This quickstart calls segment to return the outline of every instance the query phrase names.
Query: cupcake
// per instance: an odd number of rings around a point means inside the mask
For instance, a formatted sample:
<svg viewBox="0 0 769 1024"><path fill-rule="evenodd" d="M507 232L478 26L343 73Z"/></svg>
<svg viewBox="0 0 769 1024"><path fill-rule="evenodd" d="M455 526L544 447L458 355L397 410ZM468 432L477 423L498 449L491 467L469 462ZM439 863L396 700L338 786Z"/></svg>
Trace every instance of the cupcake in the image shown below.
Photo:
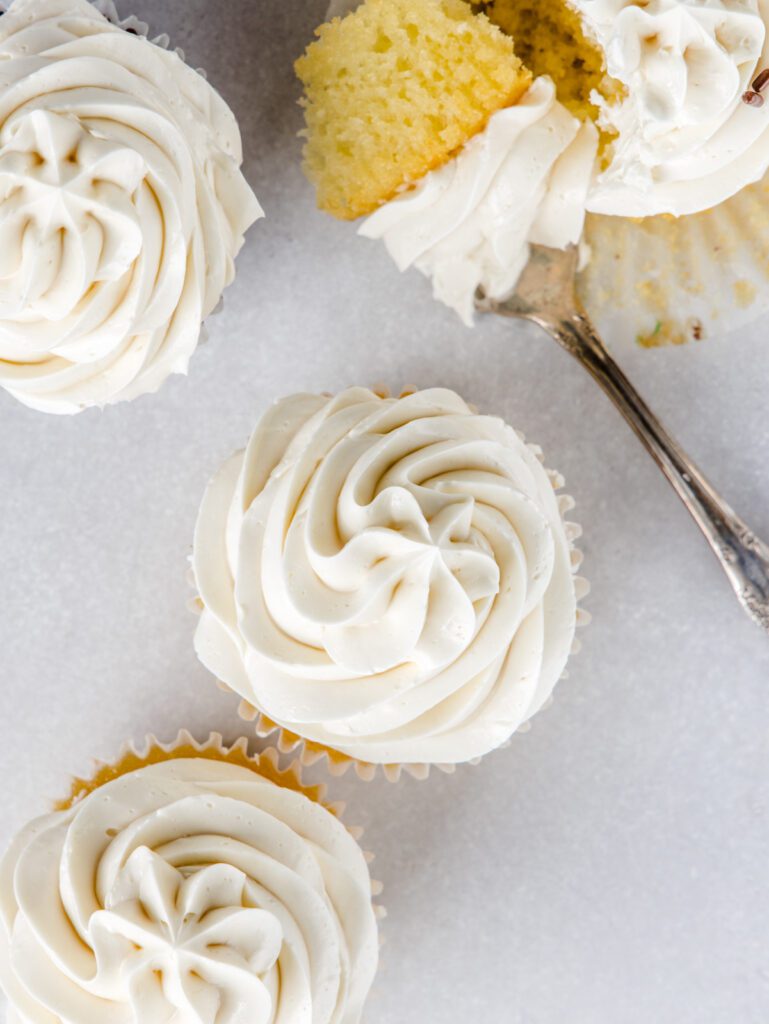
<svg viewBox="0 0 769 1024"><path fill-rule="evenodd" d="M590 90L602 81L601 62L586 37L567 39L562 60L599 68L599 74L577 75L566 97L574 113L557 98L555 82L545 74L536 76L517 56L513 38L462 0L367 0L357 10L324 26L295 67L305 89L306 142L304 161L307 176L315 184L320 208L338 216L370 215L359 231L368 238L381 238L401 270L414 265L432 279L435 296L457 310L467 324L472 323L475 294L480 286L489 297L501 298L513 288L527 260L530 242L564 247L577 241L582 233L585 200L599 137L590 116Z"/></svg>
<svg viewBox="0 0 769 1024"><path fill-rule="evenodd" d="M661 0L640 4L622 0L492 0L471 6L460 0L368 0L347 16L324 25L296 68L305 86L306 132L305 166L323 208L338 213L325 199L327 179L379 181L370 171L380 142L386 138L385 162L399 167L385 188L376 189L360 234L383 240L401 270L413 265L432 278L435 294L471 322L477 289L501 300L514 288L533 242L560 249L582 240L585 217L593 261L581 290L591 313L599 317L621 299L623 318L667 336L689 316L693 338L702 336L704 323L718 318L708 267L721 264L726 251L737 270L719 291L725 306L739 306L767 280L754 270L757 231L747 232L746 214L757 229L763 251L769 248L769 225L764 192L727 209L731 199L765 176L769 163L768 47L763 6L756 0L719 0L706 4ZM514 68L527 89L511 100L497 94L476 125L456 122L454 104L479 56L478 38L493 31L511 45L485 62L491 75ZM442 158L421 169L402 159L403 141L412 135L411 120L397 101L418 94L419 123L440 139L452 127ZM465 46L444 47L448 32L461 33ZM655 309L664 320L649 320Z"/></svg>
<svg viewBox="0 0 769 1024"><path fill-rule="evenodd" d="M347 220L372 212L408 182L416 180L443 163L470 137L482 129L494 111L518 101L530 86L531 76L514 53L512 42L483 18L476 18L462 0L368 1L356 12L319 30L320 39L297 64L297 72L305 83L307 96L305 107L308 133L304 167L316 185L320 208Z"/></svg>
<svg viewBox="0 0 769 1024"><path fill-rule="evenodd" d="M217 678L243 698L243 716L256 716L260 733L280 728L284 747L301 744L307 759L326 753L334 770L355 763L366 778L381 764L393 778L403 765L422 776L429 764L448 765L473 760L500 746L548 700L573 648L578 599L587 588L573 573L580 560L571 545L579 530L561 517L574 503L554 493L563 480L543 468L539 451L498 418L477 414L456 393L438 388L391 398L353 387L334 397L303 394L281 400L261 418L246 449L228 460L208 487L196 526L193 562L201 612L194 643L199 657Z"/></svg>
<svg viewBox="0 0 769 1024"><path fill-rule="evenodd" d="M242 174L241 138L232 112L203 76L185 65L180 56L113 22L85 0L15 0L0 20L0 385L29 407L52 413L74 413L91 406L103 406L154 391L171 373L183 373L200 339L203 320L214 310L234 275L234 258L242 245L244 232L262 213Z"/></svg>
<svg viewBox="0 0 769 1024"><path fill-rule="evenodd" d="M143 752L132 751L87 783L78 783L71 798L55 812L31 823L15 838L0 867L0 981L8 999L13 1024L87 1024L126 1021L231 1024L357 1024L379 957L377 931L366 858L350 834L313 791L304 791L297 771L278 773L273 757L248 758L244 741L227 750L216 735L201 746L182 733L170 747L151 741Z"/></svg>

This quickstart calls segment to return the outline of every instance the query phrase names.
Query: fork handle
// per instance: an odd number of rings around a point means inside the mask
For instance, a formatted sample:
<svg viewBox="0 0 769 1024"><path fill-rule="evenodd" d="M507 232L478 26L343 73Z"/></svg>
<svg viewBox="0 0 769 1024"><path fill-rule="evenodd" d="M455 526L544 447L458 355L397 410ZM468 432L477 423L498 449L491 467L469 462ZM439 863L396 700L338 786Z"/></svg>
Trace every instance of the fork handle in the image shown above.
<svg viewBox="0 0 769 1024"><path fill-rule="evenodd" d="M549 322L542 319L536 321L589 371L620 411L659 466L710 544L744 609L763 629L769 632L769 547L756 537L719 494L663 426L610 355L588 317L581 311Z"/></svg>

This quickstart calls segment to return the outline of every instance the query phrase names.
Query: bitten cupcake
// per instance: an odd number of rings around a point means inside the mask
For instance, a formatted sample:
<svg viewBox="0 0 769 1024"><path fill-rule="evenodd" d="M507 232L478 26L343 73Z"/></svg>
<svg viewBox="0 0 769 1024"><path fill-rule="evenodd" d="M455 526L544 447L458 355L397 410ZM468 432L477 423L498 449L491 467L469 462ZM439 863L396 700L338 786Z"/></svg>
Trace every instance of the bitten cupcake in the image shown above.
<svg viewBox="0 0 769 1024"><path fill-rule="evenodd" d="M379 763L397 775L398 767L456 763L478 758L502 744L546 702L563 671L574 642L578 599L587 589L573 574L579 560L571 545L579 530L561 518L572 502L554 492L563 480L542 468L540 452L497 417L477 414L451 390L433 389L391 398L353 387L337 396L297 395L280 401L261 418L246 450L231 457L210 484L200 511L194 542L194 570L202 612L194 643L205 666L245 700L244 714L257 713L261 732L280 727L286 744L302 742L307 753L328 752L332 767L356 762L365 776Z"/></svg>
<svg viewBox="0 0 769 1024"><path fill-rule="evenodd" d="M77 788L78 798L26 827L13 842L0 867L0 981L9 1001L13 1024L166 1024L357 1024L376 969L379 943L365 854L338 819L317 801L317 792L304 789L297 771L278 772L273 757L248 758L244 742L226 750L216 735L203 745L182 734L168 747L153 741Z"/></svg>
<svg viewBox="0 0 769 1024"><path fill-rule="evenodd" d="M170 374L184 372L200 338L202 321L213 311L234 275L234 258L242 245L244 233L262 212L241 172L241 139L233 113L202 75L186 66L180 56L107 19L86 0L15 0L0 20L0 385L28 406L51 413L74 413L91 406L103 406L155 391Z"/></svg>
<svg viewBox="0 0 769 1024"><path fill-rule="evenodd" d="M383 241L401 271L413 265L432 279L434 295L472 323L477 290L502 301L514 289L533 243L559 249L581 242L584 272L577 286L588 312L613 338L635 336L646 345L703 337L712 330L747 322L769 305L769 216L766 199L769 162L769 9L763 0L480 0L341 0L332 9L345 14L322 25L296 67L303 84L306 123L305 166L321 208L339 217L367 216L358 233ZM521 89L502 88L513 76Z"/></svg>
<svg viewBox="0 0 769 1024"><path fill-rule="evenodd" d="M522 46L492 20L503 21L496 9L482 12L462 0L364 0L353 13L323 25L295 68L303 84L306 125L305 170L316 189L319 207L347 219L367 214L359 233L383 240L401 271L413 265L432 279L434 294L472 324L475 293L480 286L490 298L503 298L513 288L527 260L530 242L563 248L581 239L586 199L598 142L592 94L603 85L603 60L565 5L536 3L533 21L546 36L557 6L569 29L552 38L546 55L536 45ZM553 64L581 69L556 83L550 75Z"/></svg>

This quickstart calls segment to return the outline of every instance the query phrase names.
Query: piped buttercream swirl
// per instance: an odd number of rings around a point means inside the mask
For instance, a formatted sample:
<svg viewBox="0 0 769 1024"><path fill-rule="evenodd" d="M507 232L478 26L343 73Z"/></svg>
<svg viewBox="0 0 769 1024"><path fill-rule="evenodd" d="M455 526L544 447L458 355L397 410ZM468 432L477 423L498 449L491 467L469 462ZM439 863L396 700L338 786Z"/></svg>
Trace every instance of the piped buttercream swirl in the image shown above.
<svg viewBox="0 0 769 1024"><path fill-rule="evenodd" d="M392 400L357 387L332 398L302 394L279 402L260 420L247 449L229 460L207 490L195 533L194 570L204 611L195 637L198 654L211 671L272 720L290 731L367 763L462 762L499 746L546 701L563 670L575 633L575 593L570 547L551 479L532 448L498 418L476 414L452 391L434 389Z"/></svg>
<svg viewBox="0 0 769 1024"><path fill-rule="evenodd" d="M538 78L519 103L494 113L484 131L472 138L450 162L426 175L414 188L388 203L366 220L358 233L369 238L382 239L400 271L414 265L432 280L435 297L456 309L468 326L472 323L476 292L480 288L489 298L504 298L514 287L528 259L531 242L562 249L579 241L583 227L585 202L597 146L597 133L593 125L581 124L556 100L554 83L547 77Z"/></svg>
<svg viewBox="0 0 769 1024"><path fill-rule="evenodd" d="M377 937L365 857L346 829L323 807L238 765L193 757L144 767L97 789L72 809L35 821L16 838L0 869L0 977L17 1022L28 1024L357 1024L377 963Z"/></svg>
<svg viewBox="0 0 769 1024"><path fill-rule="evenodd" d="M608 73L624 86L624 97L602 105L604 121L617 133L608 167L600 172L587 200L589 211L624 216L692 213L718 204L763 175L769 165L769 107L748 107L741 99L760 68L768 64L766 25L769 9L763 0L650 0L641 4L626 0L574 0L605 51Z"/></svg>
<svg viewBox="0 0 769 1024"><path fill-rule="evenodd" d="M0 20L0 384L29 406L49 412L75 412L153 392L170 373L184 372L200 337L202 320L211 313L234 274L234 258L242 244L244 231L262 212L239 169L242 159L240 135L231 110L201 75L186 66L179 56L115 25L85 0L16 0Z"/></svg>

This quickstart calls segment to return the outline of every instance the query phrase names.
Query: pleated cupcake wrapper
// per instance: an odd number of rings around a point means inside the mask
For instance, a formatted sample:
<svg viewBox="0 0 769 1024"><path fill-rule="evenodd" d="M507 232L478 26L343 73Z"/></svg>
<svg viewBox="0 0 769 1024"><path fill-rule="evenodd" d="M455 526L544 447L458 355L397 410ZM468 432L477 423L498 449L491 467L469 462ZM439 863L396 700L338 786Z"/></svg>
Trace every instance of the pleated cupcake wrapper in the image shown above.
<svg viewBox="0 0 769 1024"><path fill-rule="evenodd" d="M590 215L585 226L592 258L580 277L579 290L586 308L609 343L636 343L649 348L701 340L744 327L769 311L769 176L708 211L677 219L665 216L637 220Z"/></svg>
<svg viewBox="0 0 769 1024"><path fill-rule="evenodd" d="M364 834L364 828L345 824L343 820L346 805L342 802L330 802L326 785L309 783L303 777L304 764L297 757L282 768L279 749L268 747L255 754L249 754L247 738L243 737L228 745L219 733L213 732L204 740L199 741L187 729L181 729L171 741L163 742L151 733L140 744L130 741L125 744L114 762L95 761L92 775L73 779L70 796L55 804L55 810L66 810L80 802L90 793L119 777L149 765L184 758L200 758L225 762L249 769L279 786L300 793L323 807L343 823L351 836L360 844ZM372 901L383 892L382 882L371 880ZM387 916L384 906L373 903L375 915L380 920ZM364 857L369 865L375 858L375 854L364 849Z"/></svg>
<svg viewBox="0 0 769 1024"><path fill-rule="evenodd" d="M170 37L164 33L150 38L150 26L145 22L132 15L121 18L114 0L90 0L92 6L112 23L127 31L147 39L154 44L164 49L171 49ZM184 54L182 50L176 48L175 52L184 60Z"/></svg>
<svg viewBox="0 0 769 1024"><path fill-rule="evenodd" d="M330 0L326 15L324 20L328 22L337 17L344 17L356 9L360 4L361 0Z"/></svg>
<svg viewBox="0 0 769 1024"><path fill-rule="evenodd" d="M131 15L124 18L120 16L114 0L90 0L92 6L108 20L118 27L147 39L164 49L170 49L170 37L164 33L150 39L148 24ZM10 7L14 0L0 0L0 14L5 13ZM176 49L175 51L184 59L183 51Z"/></svg>
<svg viewBox="0 0 769 1024"><path fill-rule="evenodd" d="M431 768L450 774L455 771L456 764L421 764L407 763L379 764L361 761L333 748L305 738L277 724L245 699L241 699L238 709L238 715L244 721L252 725L257 736L274 742L280 752L293 754L304 768L309 768L324 760L326 769L334 778L345 775L352 766L361 781L374 781L380 769L386 779L391 782L398 782L404 773L420 781L428 779ZM226 690L231 689L225 684L219 683Z"/></svg>
<svg viewBox="0 0 769 1024"><path fill-rule="evenodd" d="M150 36L150 25L133 15L121 17L113 0L89 0L94 7L111 22L127 31L142 37L158 47L174 52L182 61L186 63L185 51L180 47L172 47L170 36L166 33L161 33L155 36ZM197 66L194 70L202 77L207 80L208 76L206 70Z"/></svg>

